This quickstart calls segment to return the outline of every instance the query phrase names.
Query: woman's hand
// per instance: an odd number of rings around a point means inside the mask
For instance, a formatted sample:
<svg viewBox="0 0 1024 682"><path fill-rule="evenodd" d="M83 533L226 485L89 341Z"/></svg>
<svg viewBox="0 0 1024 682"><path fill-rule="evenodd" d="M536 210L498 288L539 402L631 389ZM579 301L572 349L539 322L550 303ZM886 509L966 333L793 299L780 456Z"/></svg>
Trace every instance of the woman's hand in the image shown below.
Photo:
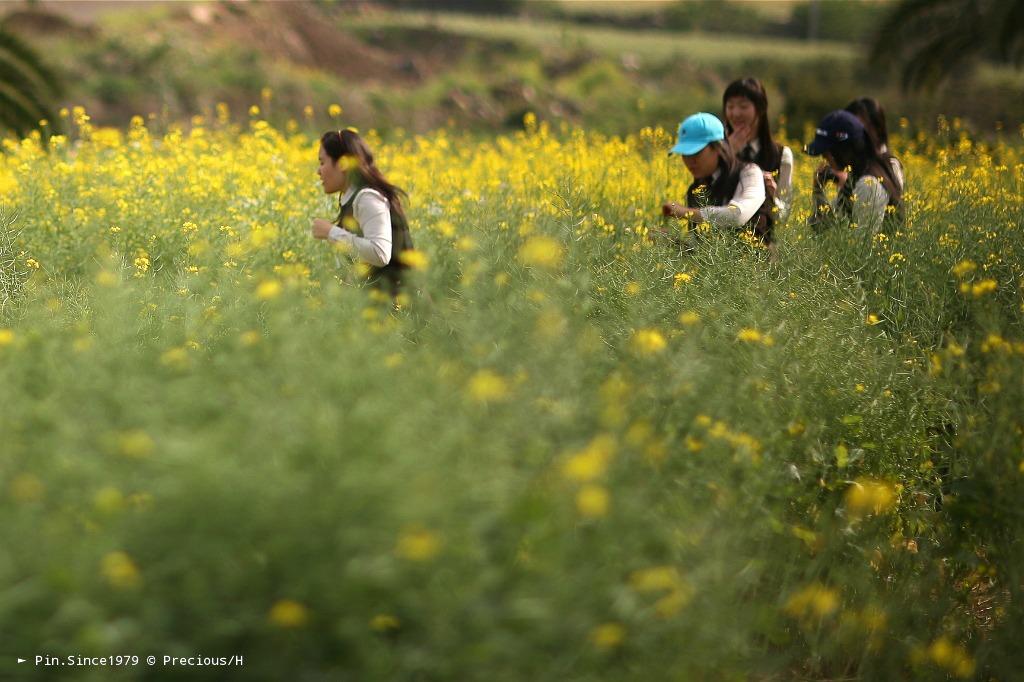
<svg viewBox="0 0 1024 682"><path fill-rule="evenodd" d="M766 190L769 195L774 196L777 192L777 185L774 174L770 172L764 172L764 178L765 186Z"/></svg>
<svg viewBox="0 0 1024 682"><path fill-rule="evenodd" d="M675 202L668 202L662 205L662 214L665 216L677 218L690 218L698 214L698 209L685 207Z"/></svg>
<svg viewBox="0 0 1024 682"><path fill-rule="evenodd" d="M836 180L835 174L830 165L826 163L819 166L815 171L813 179L813 184L815 189L822 189L827 182L832 182Z"/></svg>
<svg viewBox="0 0 1024 682"><path fill-rule="evenodd" d="M334 226L329 220L318 218L312 222L312 234L315 239L327 239L328 236L331 230Z"/></svg>
<svg viewBox="0 0 1024 682"><path fill-rule="evenodd" d="M733 131L728 137L729 143L734 152L738 152L744 148L753 138L753 129L748 125L741 125L733 129Z"/></svg>

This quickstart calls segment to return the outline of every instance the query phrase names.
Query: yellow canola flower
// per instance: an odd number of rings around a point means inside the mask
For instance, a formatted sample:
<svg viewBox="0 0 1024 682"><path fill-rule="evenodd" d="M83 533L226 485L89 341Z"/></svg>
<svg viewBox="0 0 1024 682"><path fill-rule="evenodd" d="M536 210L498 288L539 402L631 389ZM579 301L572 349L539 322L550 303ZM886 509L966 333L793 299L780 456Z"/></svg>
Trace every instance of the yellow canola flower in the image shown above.
<svg viewBox="0 0 1024 682"><path fill-rule="evenodd" d="M773 345L774 341L770 336L752 328L743 328L737 335L737 340L749 343L759 343L768 346Z"/></svg>
<svg viewBox="0 0 1024 682"><path fill-rule="evenodd" d="M182 347L175 347L164 352L161 356L160 361L163 365L177 369L186 369L189 364L189 358L187 349Z"/></svg>
<svg viewBox="0 0 1024 682"><path fill-rule="evenodd" d="M9 329L0 329L0 347L9 346L14 342L15 336L13 330Z"/></svg>
<svg viewBox="0 0 1024 682"><path fill-rule="evenodd" d="M839 595L835 590L816 582L803 588L791 595L784 605L784 612L796 618L812 617L823 618L833 613L838 609L840 601Z"/></svg>
<svg viewBox="0 0 1024 682"><path fill-rule="evenodd" d="M385 632L397 630L400 626L400 622L398 618L389 614L377 614L370 620L370 628L377 632Z"/></svg>
<svg viewBox="0 0 1024 682"><path fill-rule="evenodd" d="M661 618L668 618L675 615L690 602L694 593L693 587L680 574L675 566L658 566L636 571L630 576L630 586L637 592L646 594L650 593L661 594L660 598L654 603L654 610Z"/></svg>
<svg viewBox="0 0 1024 682"><path fill-rule="evenodd" d="M600 518L606 516L609 510L610 504L610 495L607 489L601 486L595 485L586 485L577 493L576 502L577 509L581 516L588 518Z"/></svg>
<svg viewBox="0 0 1024 682"><path fill-rule="evenodd" d="M122 551L114 551L105 555L101 562L101 573L110 585L118 589L129 589L138 586L141 581L140 573L136 565L129 555Z"/></svg>
<svg viewBox="0 0 1024 682"><path fill-rule="evenodd" d="M262 338L262 334L256 330L248 330L241 333L239 339L243 346L253 346L260 342Z"/></svg>
<svg viewBox="0 0 1024 682"><path fill-rule="evenodd" d="M110 515L120 511L125 507L126 500L122 492L114 486L108 486L97 491L93 498L94 507L101 513L106 515Z"/></svg>
<svg viewBox="0 0 1024 682"><path fill-rule="evenodd" d="M429 261L427 257L421 250L410 249L401 252L399 255L399 261L409 267L415 270L424 270L427 268Z"/></svg>
<svg viewBox="0 0 1024 682"><path fill-rule="evenodd" d="M645 356L649 356L659 354L668 346L665 338L657 329L642 329L633 333L631 340L631 345L633 349L638 355Z"/></svg>
<svg viewBox="0 0 1024 682"><path fill-rule="evenodd" d="M396 555L407 560L417 562L423 562L431 560L439 553L441 546L441 541L438 535L432 531L422 528L411 528L404 531L399 537L395 550Z"/></svg>
<svg viewBox="0 0 1024 682"><path fill-rule="evenodd" d="M981 297L993 292L997 290L997 282L993 279L985 279L971 285L970 286L969 290L972 296L976 298ZM961 285L961 290L962 290L965 285Z"/></svg>
<svg viewBox="0 0 1024 682"><path fill-rule="evenodd" d="M104 287L111 287L116 285L120 281L117 275L109 270L103 269L98 272L95 279L97 284Z"/></svg>
<svg viewBox="0 0 1024 682"><path fill-rule="evenodd" d="M152 454L155 444L151 437L143 430L139 429L135 429L121 433L118 437L118 450L119 454L125 457L138 459L147 457Z"/></svg>
<svg viewBox="0 0 1024 682"><path fill-rule="evenodd" d="M605 650L615 648L619 646L624 642L626 635L626 631L625 627L618 623L605 623L594 628L590 634L590 640L597 648Z"/></svg>
<svg viewBox="0 0 1024 682"><path fill-rule="evenodd" d="M963 646L951 642L947 636L940 636L928 647L927 656L935 664L947 670L956 676L962 678L968 678L973 677L976 666L975 662Z"/></svg>
<svg viewBox="0 0 1024 682"><path fill-rule="evenodd" d="M699 314L693 311L685 311L678 316L678 321L685 326L690 326L699 322L700 318Z"/></svg>
<svg viewBox="0 0 1024 682"><path fill-rule="evenodd" d="M302 604L296 601L288 599L282 599L274 603L268 614L268 619L270 623L280 628L286 629L290 629L302 627L308 622L309 616L308 609Z"/></svg>
<svg viewBox="0 0 1024 682"><path fill-rule="evenodd" d="M257 298L261 300L270 300L279 296L282 290L282 285L280 281L276 280L265 280L258 285L255 293Z"/></svg>
<svg viewBox="0 0 1024 682"><path fill-rule="evenodd" d="M488 403L500 401L506 398L509 392L508 381L500 375L488 369L479 370L471 377L467 387L468 395L475 401L481 403Z"/></svg>
<svg viewBox="0 0 1024 682"><path fill-rule="evenodd" d="M617 447L615 438L605 433L594 438L586 447L570 456L562 466L562 474L568 479L581 482L590 482L604 475L611 459L614 455Z"/></svg>
<svg viewBox="0 0 1024 682"><path fill-rule="evenodd" d="M956 266L952 267L952 273L959 279L963 278L974 271L977 266L974 262L968 259L960 261Z"/></svg>
<svg viewBox="0 0 1024 682"><path fill-rule="evenodd" d="M630 584L632 588L640 592L652 592L675 589L683 582L676 566L658 566L635 571L630 575Z"/></svg>
<svg viewBox="0 0 1024 682"><path fill-rule="evenodd" d="M882 481L860 478L850 485L846 492L845 497L847 508L853 516L859 516L869 514L881 514L893 507L896 501L896 493L890 485Z"/></svg>
<svg viewBox="0 0 1024 682"><path fill-rule="evenodd" d="M557 268L563 261L564 248L559 242L552 238L544 235L536 235L528 238L519 250L518 257L521 263L528 266L550 269Z"/></svg>

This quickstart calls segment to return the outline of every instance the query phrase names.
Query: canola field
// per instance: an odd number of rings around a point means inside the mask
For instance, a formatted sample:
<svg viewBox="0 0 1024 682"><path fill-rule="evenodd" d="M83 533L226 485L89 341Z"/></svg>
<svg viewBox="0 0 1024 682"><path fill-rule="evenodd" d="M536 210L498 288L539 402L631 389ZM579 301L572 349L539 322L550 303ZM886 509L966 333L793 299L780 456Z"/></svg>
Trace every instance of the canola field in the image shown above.
<svg viewBox="0 0 1024 682"><path fill-rule="evenodd" d="M853 229L809 231L811 160L798 153L793 216L778 229L779 259L733 235L710 235L690 254L651 236L663 200L683 198L689 179L680 160L666 157L671 133L651 128L622 138L525 121L524 131L481 140L450 131L370 142L387 177L409 191L414 271L397 305L373 297L346 255L309 236L311 219L336 215L336 198L322 196L316 177L317 134L297 123L275 130L253 110L248 125L233 124L223 108L215 118L157 131L138 117L127 130L93 129L84 110L68 113L72 134L4 141L0 162L0 501L5 539L0 551L0 602L5 676L29 680L771 680L1020 679L1024 586L1024 154L1019 129L982 143L945 119L914 136L905 121L893 145L908 171L907 224L876 235ZM14 661L37 656L141 656L139 665L52 667ZM163 664L164 657L202 657L192 666Z"/></svg>

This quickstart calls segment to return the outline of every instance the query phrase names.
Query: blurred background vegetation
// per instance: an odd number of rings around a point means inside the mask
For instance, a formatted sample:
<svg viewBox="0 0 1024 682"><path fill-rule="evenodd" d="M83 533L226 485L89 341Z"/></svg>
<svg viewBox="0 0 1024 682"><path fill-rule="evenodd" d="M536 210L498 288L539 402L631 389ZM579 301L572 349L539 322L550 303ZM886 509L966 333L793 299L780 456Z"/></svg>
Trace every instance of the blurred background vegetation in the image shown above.
<svg viewBox="0 0 1024 682"><path fill-rule="evenodd" d="M347 123L386 130L400 128L420 132L446 125L483 131L520 126L523 114L532 110L543 120L566 120L606 132L625 133L651 124L673 127L684 114L699 109L719 111L722 88L737 76L753 75L768 83L774 114L791 135L802 136L806 124L857 96L874 94L886 105L894 122L901 117L927 127L939 114L962 118L966 126L983 132L1024 119L1024 76L1019 69L1022 2L984 3L985 11L969 0L777 0L766 2L727 0L321 0L317 2L52 2L0 1L0 32L34 48L40 65L68 87L58 92L20 84L39 101L30 115L46 118L45 109L84 105L97 124L124 125L135 113L166 121L213 113L217 102L226 102L237 117L258 103L269 120L282 124L311 105L309 117L324 125L329 104L341 103ZM0 123L8 129L22 130L26 115ZM0 77L0 93L11 91L7 68ZM0 44L0 67L10 48Z"/></svg>

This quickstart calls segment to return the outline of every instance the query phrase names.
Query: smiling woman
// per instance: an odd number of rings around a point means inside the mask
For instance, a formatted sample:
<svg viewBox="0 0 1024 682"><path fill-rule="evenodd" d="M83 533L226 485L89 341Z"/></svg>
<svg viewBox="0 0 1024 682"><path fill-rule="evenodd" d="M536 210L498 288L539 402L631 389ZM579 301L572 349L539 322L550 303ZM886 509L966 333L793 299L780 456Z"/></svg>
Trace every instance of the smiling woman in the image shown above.
<svg viewBox="0 0 1024 682"><path fill-rule="evenodd" d="M723 111L729 143L739 159L757 164L764 176L766 195L766 201L759 210L755 230L764 243L771 244L776 217L783 219L788 215L791 193L791 182L793 167L793 154L789 148L774 141L770 130L767 93L762 83L753 77L737 79L728 85L723 95Z"/></svg>
<svg viewBox="0 0 1024 682"><path fill-rule="evenodd" d="M401 282L402 271L407 267L402 258L403 253L414 248L401 201L404 191L387 181L375 164L373 154L354 128L323 133L320 143L318 172L324 192L328 194L341 193L339 214L333 223L319 217L312 222L312 233L315 238L347 245L358 259L369 266L367 281L373 286L384 289L393 296L397 295Z"/></svg>

